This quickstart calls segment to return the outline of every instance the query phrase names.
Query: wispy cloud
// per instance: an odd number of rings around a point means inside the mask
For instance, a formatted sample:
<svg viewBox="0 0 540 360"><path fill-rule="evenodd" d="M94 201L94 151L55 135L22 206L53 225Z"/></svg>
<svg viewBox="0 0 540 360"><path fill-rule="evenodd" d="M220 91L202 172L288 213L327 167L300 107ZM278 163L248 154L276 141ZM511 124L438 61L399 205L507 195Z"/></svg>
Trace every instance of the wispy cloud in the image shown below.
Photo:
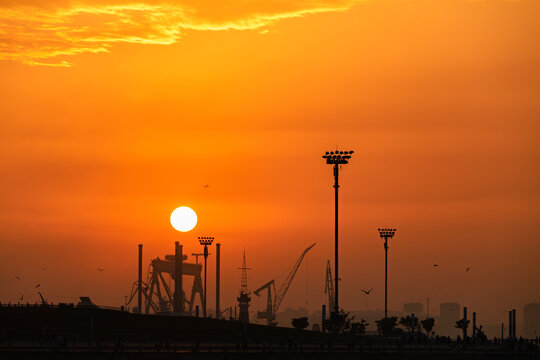
<svg viewBox="0 0 540 360"><path fill-rule="evenodd" d="M28 0L25 0L18 4L0 3L0 60L10 60L32 65L71 66L71 62L65 59L69 56L84 53L95 53L108 52L114 43L160 44L166 45L175 43L190 31L211 31L259 29L284 19L297 17L316 13L346 10L359 0L226 0L207 0L175 2L176 3L149 1L133 3L123 3L118 1L69 4L67 0L55 6L41 6Z"/></svg>

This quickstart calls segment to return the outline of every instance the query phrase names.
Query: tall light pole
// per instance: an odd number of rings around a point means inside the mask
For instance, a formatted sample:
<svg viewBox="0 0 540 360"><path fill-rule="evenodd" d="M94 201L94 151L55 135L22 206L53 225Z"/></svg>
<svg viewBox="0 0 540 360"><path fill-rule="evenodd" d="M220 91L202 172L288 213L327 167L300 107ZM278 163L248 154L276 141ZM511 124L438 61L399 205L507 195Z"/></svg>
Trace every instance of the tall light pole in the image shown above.
<svg viewBox="0 0 540 360"><path fill-rule="evenodd" d="M207 314L206 310L207 296L207 258L209 254L208 253L208 245L210 245L213 243L214 237L198 237L199 243L204 246L204 254L203 252L204 258L204 287L203 308L203 317L205 317L206 319Z"/></svg>
<svg viewBox="0 0 540 360"><path fill-rule="evenodd" d="M327 151L322 157L325 159L327 164L333 165L333 170L335 195L335 299L333 313L335 317L334 319L337 319L339 312L339 307L338 298L339 290L338 283L339 279L338 268L338 196L339 182L338 182L340 166L341 165L347 164L353 153L353 151L333 151L329 152Z"/></svg>
<svg viewBox="0 0 540 360"><path fill-rule="evenodd" d="M386 320L387 316L387 284L388 262L388 238L392 238L394 236L396 229L380 228L378 230L381 238L384 238L385 260L385 313L384 317Z"/></svg>

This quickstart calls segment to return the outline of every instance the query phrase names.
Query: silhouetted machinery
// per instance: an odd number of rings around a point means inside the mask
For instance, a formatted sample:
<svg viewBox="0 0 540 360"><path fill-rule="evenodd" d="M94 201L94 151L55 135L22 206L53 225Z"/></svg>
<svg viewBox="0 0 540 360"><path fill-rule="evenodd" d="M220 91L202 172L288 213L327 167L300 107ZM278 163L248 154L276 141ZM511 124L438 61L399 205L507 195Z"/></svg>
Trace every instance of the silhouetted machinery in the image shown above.
<svg viewBox="0 0 540 360"><path fill-rule="evenodd" d="M165 275L174 281L175 277L175 255L166 255L164 260L158 258L151 260L146 281L142 281L142 293L144 297L144 312L149 314L150 310L156 313L162 313L173 312L174 306L174 290L167 283ZM193 313L196 294L199 294L199 300L202 304L203 290L201 274L202 270L202 264L195 264L182 262L182 274L194 277L192 288L189 301L185 297L185 293L182 289L183 302L187 302L189 306L189 314ZM137 282L134 282L128 304L133 300L137 293ZM181 259L186 260L188 255L183 255Z"/></svg>
<svg viewBox="0 0 540 360"><path fill-rule="evenodd" d="M334 283L332 278L331 267L330 261L328 259L326 271L325 292L328 296L328 311L333 311L333 310L335 306Z"/></svg>
<svg viewBox="0 0 540 360"><path fill-rule="evenodd" d="M253 292L256 296L260 296L260 294L263 290L267 290L267 305L265 311L258 311L257 316L260 319L266 319L269 326L274 326L278 324L275 320L277 312L292 282L297 271L301 264L304 257L310 249L314 247L316 243L305 249L300 256L285 280L280 286L278 291L276 293L275 281L271 280Z"/></svg>

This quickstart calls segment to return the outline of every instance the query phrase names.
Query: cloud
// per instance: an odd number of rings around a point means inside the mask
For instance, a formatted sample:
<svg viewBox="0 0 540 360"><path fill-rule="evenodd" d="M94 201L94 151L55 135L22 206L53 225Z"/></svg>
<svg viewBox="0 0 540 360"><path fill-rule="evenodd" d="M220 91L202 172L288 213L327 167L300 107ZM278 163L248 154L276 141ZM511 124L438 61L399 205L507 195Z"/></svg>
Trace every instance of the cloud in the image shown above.
<svg viewBox="0 0 540 360"><path fill-rule="evenodd" d="M16 61L31 65L72 66L65 58L75 54L109 52L112 45L116 43L156 44L166 45L174 44L191 31L249 30L262 28L281 20L317 13L346 10L359 0L191 0L172 2L155 1L129 2L114 0L105 1L99 0L85 3L62 0L52 5L29 0L13 1L0 1L0 60Z"/></svg>

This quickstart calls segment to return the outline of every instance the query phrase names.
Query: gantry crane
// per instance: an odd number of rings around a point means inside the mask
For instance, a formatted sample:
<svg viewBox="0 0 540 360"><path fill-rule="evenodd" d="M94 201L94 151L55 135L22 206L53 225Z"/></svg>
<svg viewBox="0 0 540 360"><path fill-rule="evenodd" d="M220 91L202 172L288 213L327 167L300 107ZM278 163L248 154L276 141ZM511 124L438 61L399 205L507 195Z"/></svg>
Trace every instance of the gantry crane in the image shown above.
<svg viewBox="0 0 540 360"><path fill-rule="evenodd" d="M267 305L265 311L258 311L257 316L260 319L266 319L269 326L273 326L277 325L275 320L277 312L297 271L301 264L304 257L310 249L314 247L317 243L314 243L303 251L285 280L276 293L275 280L270 280L252 293L259 297L261 292L266 289L267 291Z"/></svg>
<svg viewBox="0 0 540 360"><path fill-rule="evenodd" d="M174 291L168 287L164 274L174 280L175 273L174 264L175 255L166 255L164 260L158 258L152 259L149 268L146 281L142 282L143 288L143 295L145 299L144 312L148 314L151 310L155 313L166 313L171 312L173 307ZM197 263L196 264L183 262L182 269L182 274L193 276L194 279L189 301L186 297L184 291L182 291L183 300L190 306L188 312L192 314L197 293L202 304L203 290L201 274L202 270L202 265ZM137 292L137 281L132 286L131 294L126 304L126 306L133 300ZM183 255L183 260L187 259L187 255Z"/></svg>
<svg viewBox="0 0 540 360"><path fill-rule="evenodd" d="M328 311L330 312L334 311L335 302L334 287L333 278L332 280L331 265L329 259L327 263L326 273L325 290L325 294L328 294Z"/></svg>

